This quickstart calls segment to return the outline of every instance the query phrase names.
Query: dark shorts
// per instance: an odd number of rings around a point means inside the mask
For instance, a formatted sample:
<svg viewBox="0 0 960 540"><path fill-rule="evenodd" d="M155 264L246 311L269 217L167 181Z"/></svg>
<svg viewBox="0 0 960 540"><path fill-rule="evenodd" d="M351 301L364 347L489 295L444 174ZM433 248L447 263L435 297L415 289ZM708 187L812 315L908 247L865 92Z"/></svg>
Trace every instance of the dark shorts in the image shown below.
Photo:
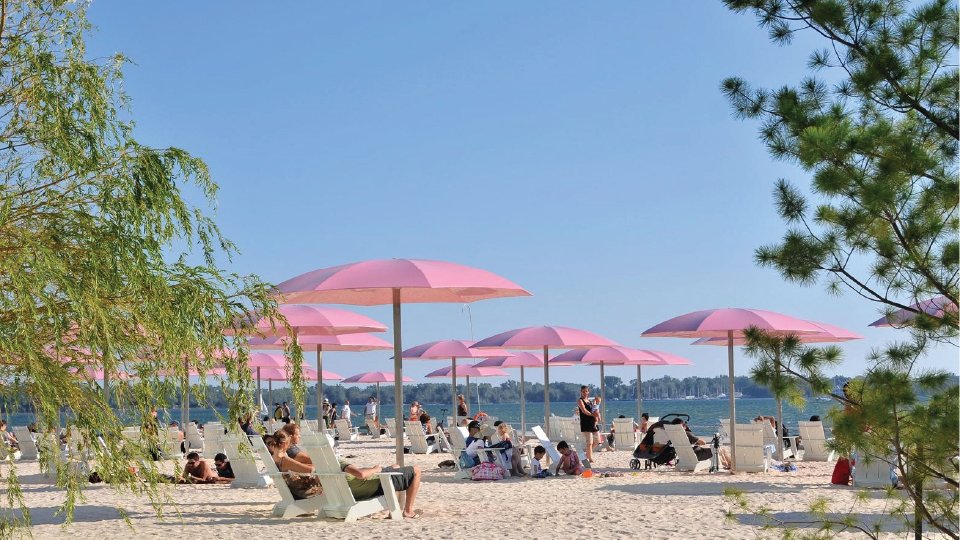
<svg viewBox="0 0 960 540"><path fill-rule="evenodd" d="M712 449L703 447L695 447L694 451L699 461L704 461L710 459L713 455Z"/></svg>
<svg viewBox="0 0 960 540"><path fill-rule="evenodd" d="M407 490L413 482L415 476L414 467L389 467L383 469L383 472L398 472L398 475L389 475L390 478L395 490L399 492ZM379 496L384 494L381 484L376 491L375 496Z"/></svg>

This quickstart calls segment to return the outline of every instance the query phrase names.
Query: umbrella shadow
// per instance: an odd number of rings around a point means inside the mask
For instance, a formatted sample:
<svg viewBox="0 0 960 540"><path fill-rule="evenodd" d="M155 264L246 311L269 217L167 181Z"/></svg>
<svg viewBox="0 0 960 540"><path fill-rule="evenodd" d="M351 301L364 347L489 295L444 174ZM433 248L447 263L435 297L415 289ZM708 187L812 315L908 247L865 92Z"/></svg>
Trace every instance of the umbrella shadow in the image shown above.
<svg viewBox="0 0 960 540"><path fill-rule="evenodd" d="M90 523L106 521L118 521L122 522L123 518L116 506L82 504L75 507L73 514L73 523ZM66 521L66 512L60 512L60 506L45 506L43 507L33 507L29 509L30 521L32 526L43 525L63 525ZM4 518L12 518L23 519L23 513L18 510L3 509L0 514ZM128 511L127 515L132 519L147 515L142 513Z"/></svg>
<svg viewBox="0 0 960 540"><path fill-rule="evenodd" d="M669 483L612 485L600 488L600 490L619 491L627 494L636 495L677 496L715 496L724 494L724 489L730 488L747 493L797 493L803 491L802 487L794 485L787 486L753 482L732 483L726 482L671 482Z"/></svg>
<svg viewBox="0 0 960 540"><path fill-rule="evenodd" d="M781 512L777 513L771 513L766 516L751 514L736 514L735 518L739 524L757 527L769 525L779 528L793 527L801 529L815 530L823 525L823 520L807 512ZM910 530L900 518L896 518L886 514L866 514L857 512L854 521L857 525L872 531L879 531L883 533L906 533ZM828 521L840 523L851 516L850 514L838 513L827 513L824 518ZM845 530L855 532L856 530L837 525L832 528L837 532ZM905 516L906 522L912 523L913 519L912 515Z"/></svg>

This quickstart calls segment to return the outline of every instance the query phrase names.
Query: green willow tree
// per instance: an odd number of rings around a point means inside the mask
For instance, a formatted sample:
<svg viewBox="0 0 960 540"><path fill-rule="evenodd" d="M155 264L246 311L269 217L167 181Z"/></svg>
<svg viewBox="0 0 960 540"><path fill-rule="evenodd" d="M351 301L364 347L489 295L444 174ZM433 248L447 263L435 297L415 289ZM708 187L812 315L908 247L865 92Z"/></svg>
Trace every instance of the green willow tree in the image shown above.
<svg viewBox="0 0 960 540"><path fill-rule="evenodd" d="M151 454L159 443L157 429L143 429L140 443L121 441L121 427L147 419L152 406L166 407L179 396L190 369L203 371L222 364L228 371L221 384L229 403L231 425L252 406L250 377L243 348L235 355L219 354L229 343L223 332L248 333L249 318L240 316L252 308L267 317L277 314L270 287L255 276L238 276L218 268L216 259L236 252L207 214L218 190L203 162L178 148L155 149L139 144L132 136L133 124L121 118L126 108L121 69L127 60L121 56L93 61L87 58L84 41L91 28L85 16L87 2L0 0L0 297L0 398L29 395L38 418L41 469L53 475L68 494L63 509L69 522L74 506L82 500L88 472L93 469L114 488L149 497L159 515L168 501ZM0 478L7 483L6 510L0 514L0 535L7 535L29 522L29 509L24 507L14 461L0 460ZM75 430L82 452L69 458L61 457L55 433L60 427ZM112 409L94 376L99 369L115 382L125 373L132 374L108 396L119 410ZM201 193L202 207L189 202L180 191L186 186ZM292 346L290 354L299 374L300 350Z"/></svg>
<svg viewBox="0 0 960 540"><path fill-rule="evenodd" d="M796 386L803 383L820 392L830 393L847 408L833 413L835 448L846 455L893 456L905 489L890 494L895 504L891 513L920 535L924 527L952 538L958 538L958 403L958 389L945 373L924 369L922 358L932 345L957 346L958 326L956 309L930 315L912 306L921 300L941 296L956 307L958 291L958 88L958 9L955 1L908 2L899 0L723 0L732 11L753 13L775 43L787 46L800 31L822 37L827 48L813 52L808 65L834 82L812 76L776 90L754 89L740 78L728 78L720 85L738 117L761 120L760 135L774 158L797 163L813 177L808 191L779 179L773 192L780 214L790 227L780 243L757 249L757 264L778 270L785 280L805 285L825 282L830 293L854 292L890 314L899 309L911 314L902 326L905 340L871 354L872 367L853 384L851 396L837 395L823 373L824 367L841 362L840 350L803 347L796 339L752 333L748 350L759 359L752 375L783 397L802 402ZM820 503L811 512L820 526L813 536L854 528L876 537L881 531L853 514L835 520ZM918 399L917 388L930 396L925 402ZM797 533L789 527L784 536Z"/></svg>

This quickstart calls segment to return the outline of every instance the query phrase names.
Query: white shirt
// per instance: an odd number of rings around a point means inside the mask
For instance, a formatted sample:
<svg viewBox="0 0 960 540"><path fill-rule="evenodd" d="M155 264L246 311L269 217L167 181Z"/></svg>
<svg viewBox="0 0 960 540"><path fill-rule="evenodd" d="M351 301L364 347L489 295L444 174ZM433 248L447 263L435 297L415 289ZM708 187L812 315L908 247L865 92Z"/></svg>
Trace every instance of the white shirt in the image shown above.
<svg viewBox="0 0 960 540"><path fill-rule="evenodd" d="M376 414L376 402L368 402L365 407L365 414L371 416L375 416Z"/></svg>
<svg viewBox="0 0 960 540"><path fill-rule="evenodd" d="M341 408L340 418L346 419L349 420L351 416L351 410L349 404L344 404Z"/></svg>
<svg viewBox="0 0 960 540"><path fill-rule="evenodd" d="M530 476L534 476L542 471L542 469L540 461L535 459L531 459L530 470Z"/></svg>

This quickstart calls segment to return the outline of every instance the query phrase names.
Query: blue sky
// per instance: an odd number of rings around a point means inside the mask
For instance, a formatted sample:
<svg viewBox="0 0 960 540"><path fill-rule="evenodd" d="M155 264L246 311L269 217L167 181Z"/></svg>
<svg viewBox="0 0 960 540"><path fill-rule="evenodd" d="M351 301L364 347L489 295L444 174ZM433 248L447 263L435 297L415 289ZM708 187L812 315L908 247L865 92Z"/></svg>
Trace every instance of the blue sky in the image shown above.
<svg viewBox="0 0 960 540"><path fill-rule="evenodd" d="M868 337L845 345L846 362L835 372L852 376L864 370L866 353L896 338L895 330L867 328L880 309L850 294L834 298L819 285L803 289L752 263L754 248L777 240L785 230L772 203L772 186L779 177L806 187L810 176L789 163L773 162L758 139L756 123L736 120L718 88L723 77L741 76L754 85L772 87L796 83L805 75L808 52L822 44L805 35L788 48L772 45L751 16L729 13L718 1L684 2L318 2L293 3L168 1L163 4L95 1L88 14L98 30L87 45L93 57L122 52L137 64L126 68L124 88L131 97L136 136L144 145L181 147L204 159L221 188L215 215L223 231L243 252L225 267L276 283L310 270L361 260L397 257L448 260L493 271L527 288L535 296L472 304L473 328L461 304L410 305L404 308L404 347L440 339L478 339L512 328L548 324L588 329L628 346L673 352L693 360L697 366L646 369L646 377L727 374L724 349L689 346L688 340L639 338L642 331L660 321L694 310L724 307L765 309L842 326ZM360 371L390 369L389 353L326 353L324 367L347 377ZM957 348L945 345L931 353L923 365L957 372ZM551 380L596 382L596 368L551 369ZM445 364L427 361L405 363L405 374L417 378ZM356 309L389 325L389 307ZM635 370L610 368L607 373L629 380ZM738 355L737 374L747 374L751 361Z"/></svg>

